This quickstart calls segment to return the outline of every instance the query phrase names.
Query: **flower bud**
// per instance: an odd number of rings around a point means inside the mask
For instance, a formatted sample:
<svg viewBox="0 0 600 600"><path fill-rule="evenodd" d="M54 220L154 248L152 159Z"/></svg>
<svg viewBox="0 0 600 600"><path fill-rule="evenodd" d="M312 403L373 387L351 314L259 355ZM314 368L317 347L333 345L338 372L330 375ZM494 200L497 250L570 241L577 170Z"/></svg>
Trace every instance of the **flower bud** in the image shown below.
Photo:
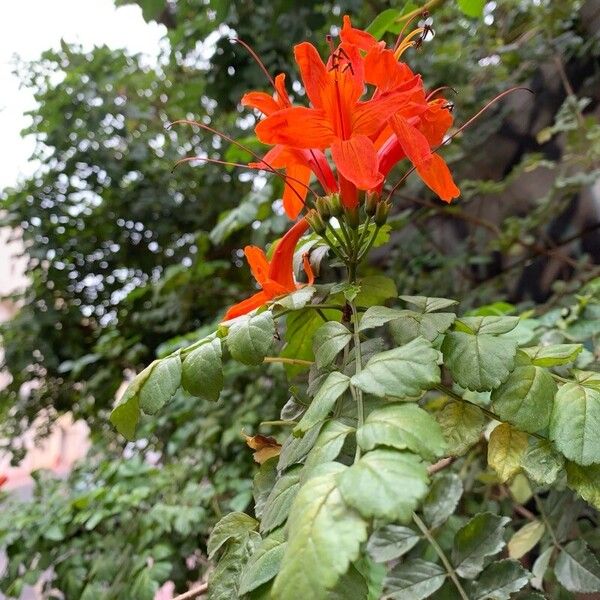
<svg viewBox="0 0 600 600"><path fill-rule="evenodd" d="M315 209L311 209L306 215L306 220L314 231L319 235L322 235L326 230L326 225L319 213Z"/></svg>
<svg viewBox="0 0 600 600"><path fill-rule="evenodd" d="M360 222L360 217L359 210L358 206L352 208L344 207L344 214L347 222L349 226L353 229L358 229Z"/></svg>
<svg viewBox="0 0 600 600"><path fill-rule="evenodd" d="M379 194L375 192L367 192L365 198L365 213L371 217L375 215L376 211L380 198Z"/></svg>
<svg viewBox="0 0 600 600"><path fill-rule="evenodd" d="M340 217L343 213L343 208L340 197L338 193L333 193L328 197L329 201L329 205L330 213L332 217Z"/></svg>
<svg viewBox="0 0 600 600"><path fill-rule="evenodd" d="M316 202L317 211L325 223L330 219L331 215L330 205L329 200L325 197L319 197Z"/></svg>
<svg viewBox="0 0 600 600"><path fill-rule="evenodd" d="M382 201L378 203L375 214L375 223L377 227L380 227L386 223L390 209L391 205L388 201Z"/></svg>

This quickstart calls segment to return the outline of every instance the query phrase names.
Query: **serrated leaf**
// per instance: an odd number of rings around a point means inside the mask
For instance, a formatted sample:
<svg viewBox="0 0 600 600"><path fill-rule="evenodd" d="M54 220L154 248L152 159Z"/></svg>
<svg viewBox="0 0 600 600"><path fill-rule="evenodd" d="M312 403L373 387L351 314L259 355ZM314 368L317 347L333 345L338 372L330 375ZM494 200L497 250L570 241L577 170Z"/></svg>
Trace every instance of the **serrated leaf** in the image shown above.
<svg viewBox="0 0 600 600"><path fill-rule="evenodd" d="M351 562L358 557L360 544L366 540L367 534L366 524L355 511L345 504L337 486L338 477L348 469L339 463L325 463L314 470L314 476L304 483L294 501L288 522L288 542L279 573L274 582L272 595L280 600L296 600L300 598L319 600L328 598L328 590L334 587L342 574L346 572Z"/></svg>
<svg viewBox="0 0 600 600"><path fill-rule="evenodd" d="M209 558L213 558L218 551L230 540L247 536L250 531L255 531L259 523L254 519L242 512L234 512L223 517L214 527L207 542L207 552Z"/></svg>
<svg viewBox="0 0 600 600"><path fill-rule="evenodd" d="M493 410L497 413L502 420L510 422L521 430L533 433L546 429L549 423L557 387L552 377L545 369L531 365L517 366L504 383L492 391L491 398Z"/></svg>
<svg viewBox="0 0 600 600"><path fill-rule="evenodd" d="M412 549L421 539L418 533L411 528L392 524L381 527L375 530L369 538L367 545L367 551L372 558L379 563L384 563L400 557Z"/></svg>
<svg viewBox="0 0 600 600"><path fill-rule="evenodd" d="M444 582L447 574L443 567L431 562L420 559L409 559L396 566L385 579L384 586L386 600L421 600L430 597Z"/></svg>
<svg viewBox="0 0 600 600"><path fill-rule="evenodd" d="M556 395L550 425L550 436L558 449L567 458L582 465L587 465L600 462L600 437L598 433L600 429L600 390L575 383L566 383L560 387Z"/></svg>
<svg viewBox="0 0 600 600"><path fill-rule="evenodd" d="M600 465L598 464L583 467L575 463L567 462L566 466L567 478L567 483L570 488L574 490L587 502L596 508L600 510Z"/></svg>
<svg viewBox="0 0 600 600"><path fill-rule="evenodd" d="M335 321L331 321L321 326L315 333L313 343L313 350L316 364L319 369L323 368L331 364L335 359L338 354L348 343L352 336L351 332L341 323Z"/></svg>
<svg viewBox="0 0 600 600"><path fill-rule="evenodd" d="M506 524L510 522L509 517L503 517L487 512L478 514L459 530L455 536L452 554L452 561L458 574L464 578L473 579L482 571L486 558L500 552L504 546L504 531Z"/></svg>
<svg viewBox="0 0 600 600"><path fill-rule="evenodd" d="M479 441L482 432L486 422L486 418L480 408L466 402L450 402L438 413L437 418L448 446L448 450L449 454L456 456L462 455L472 446Z"/></svg>
<svg viewBox="0 0 600 600"><path fill-rule="evenodd" d="M183 361L182 380L182 385L189 393L202 399L212 401L217 401L224 384L221 354L221 340L217 338L200 346L188 354Z"/></svg>
<svg viewBox="0 0 600 600"><path fill-rule="evenodd" d="M395 319L402 317L407 311L381 306L372 306L365 311L360 320L359 330L363 331L381 326Z"/></svg>
<svg viewBox="0 0 600 600"><path fill-rule="evenodd" d="M446 444L440 427L432 416L415 404L395 404L372 411L357 432L357 441L363 450L371 450L377 446L389 446L400 450L407 449L419 454L424 458L432 460L443 455L446 448Z"/></svg>
<svg viewBox="0 0 600 600"><path fill-rule="evenodd" d="M375 517L403 523L410 521L413 512L428 492L428 477L426 468L419 457L409 452L378 449L367 453L342 474L339 480L339 488L345 501L356 509L365 517Z"/></svg>
<svg viewBox="0 0 600 600"><path fill-rule="evenodd" d="M288 517L289 511L293 501L300 487L300 470L296 469L281 476L274 485L263 506L262 515L260 525L260 532L264 534L283 524Z"/></svg>
<svg viewBox="0 0 600 600"><path fill-rule="evenodd" d="M278 468L281 472L294 464L302 461L313 447L321 429L325 423L319 422L309 430L301 437L297 437L290 435L283 443L278 464Z"/></svg>
<svg viewBox="0 0 600 600"><path fill-rule="evenodd" d="M401 295L399 298L410 304L417 307L417 309L424 313L428 313L438 311L458 304L458 301L444 298L419 296Z"/></svg>
<svg viewBox="0 0 600 600"><path fill-rule="evenodd" d="M475 335L497 335L507 333L515 329L519 322L519 317L497 316L464 316L457 319L457 326L464 326Z"/></svg>
<svg viewBox="0 0 600 600"><path fill-rule="evenodd" d="M545 526L543 522L535 520L529 522L513 534L508 543L508 554L511 559L519 559L533 549L538 543L542 537L545 531Z"/></svg>
<svg viewBox="0 0 600 600"><path fill-rule="evenodd" d="M262 540L243 568L239 579L238 592L241 596L253 590L274 578L279 570L282 558L285 551L286 544L284 535L282 530L278 530Z"/></svg>
<svg viewBox="0 0 600 600"><path fill-rule="evenodd" d="M591 551L585 542L581 539L572 541L562 548L557 558L554 570L557 579L568 591L582 593L591 593L600 592L600 565L596 557Z"/></svg>
<svg viewBox="0 0 600 600"><path fill-rule="evenodd" d="M170 401L181 384L182 374L182 364L179 354L176 354L157 361L152 371L141 386L139 393L139 405L143 412L150 415L155 414L168 402Z"/></svg>
<svg viewBox="0 0 600 600"><path fill-rule="evenodd" d="M432 347L430 343L422 338L418 338L408 344L376 355L369 360L360 374L355 375L352 379L352 384L360 388L365 392L379 397L392 396L402 398L419 396L424 390L429 389L440 382L439 352Z"/></svg>
<svg viewBox="0 0 600 600"><path fill-rule="evenodd" d="M310 309L302 309L289 314L286 320L287 326L285 334L286 343L280 355L285 358L298 359L312 361L314 357L312 346L313 338L316 332L323 324L323 320L320 314L316 310ZM306 370L306 366L295 364L286 364L285 369L289 378L293 377ZM339 311L327 310L322 310L323 313L328 320L332 321L339 317Z"/></svg>
<svg viewBox="0 0 600 600"><path fill-rule="evenodd" d="M530 445L521 459L521 466L528 477L540 485L549 485L555 482L557 477L564 465L564 460L562 456L558 454L549 441L545 440L534 440Z"/></svg>
<svg viewBox="0 0 600 600"><path fill-rule="evenodd" d="M116 427L117 431L127 439L131 440L135 437L135 433L140 416L139 395L139 391L144 383L151 373L158 361L154 361L136 376L126 389L118 403L111 412L110 419L111 423Z"/></svg>
<svg viewBox="0 0 600 600"><path fill-rule="evenodd" d="M312 286L305 286L291 293L275 300L273 304L287 310L299 310L308 304L316 292L316 288Z"/></svg>
<svg viewBox="0 0 600 600"><path fill-rule="evenodd" d="M320 432L312 448L306 457L305 463L305 469L309 470L320 464L335 460L339 454L342 448L346 438L354 429L338 420L333 420L326 423Z"/></svg>
<svg viewBox="0 0 600 600"><path fill-rule="evenodd" d="M436 476L423 503L422 510L425 521L430 528L434 529L445 523L448 518L453 514L463 493L463 485L461 479L455 473L441 473Z"/></svg>
<svg viewBox="0 0 600 600"><path fill-rule="evenodd" d="M529 573L517 561L505 559L493 563L486 567L477 580L469 588L469 598L472 600L510 600L513 594L522 589L529 582Z"/></svg>
<svg viewBox="0 0 600 600"><path fill-rule="evenodd" d="M527 434L516 429L507 423L503 423L494 428L490 436L488 446L488 463L496 472L501 482L505 482L512 478L520 469L522 457L527 449L528 443L528 438Z"/></svg>
<svg viewBox="0 0 600 600"><path fill-rule="evenodd" d="M441 349L444 355L444 364L450 371L454 379L461 387L474 391L488 391L497 387L506 380L514 366L514 360L517 348L516 341L488 334L480 334L474 335L460 331L453 331L446 334Z"/></svg>
<svg viewBox="0 0 600 600"><path fill-rule="evenodd" d="M355 301L356 305L361 306L370 306L382 304L389 299L397 297L397 291L396 286L393 280L387 277L378 275L362 278L359 282L361 290L357 295Z"/></svg>
<svg viewBox="0 0 600 600"><path fill-rule="evenodd" d="M554 344L521 349L530 357L533 364L540 367L549 367L567 364L574 361L583 349L582 344Z"/></svg>
<svg viewBox="0 0 600 600"><path fill-rule="evenodd" d="M268 353L273 343L275 332L275 325L271 311L265 311L258 314L235 320L230 327L227 336L227 345L233 358L244 364L253 365L261 364Z"/></svg>
<svg viewBox="0 0 600 600"><path fill-rule="evenodd" d="M400 318L395 320L390 323L390 329L395 342L401 344L406 343L420 336L429 341L434 341L440 334L445 332L452 324L456 320L456 315L452 313L420 313L412 311L405 311L405 314Z"/></svg>
<svg viewBox="0 0 600 600"><path fill-rule="evenodd" d="M313 427L319 422L323 421L327 418L335 403L349 387L350 383L350 378L342 373L336 372L332 372L327 377L321 386L298 425L293 429L294 435L301 435Z"/></svg>

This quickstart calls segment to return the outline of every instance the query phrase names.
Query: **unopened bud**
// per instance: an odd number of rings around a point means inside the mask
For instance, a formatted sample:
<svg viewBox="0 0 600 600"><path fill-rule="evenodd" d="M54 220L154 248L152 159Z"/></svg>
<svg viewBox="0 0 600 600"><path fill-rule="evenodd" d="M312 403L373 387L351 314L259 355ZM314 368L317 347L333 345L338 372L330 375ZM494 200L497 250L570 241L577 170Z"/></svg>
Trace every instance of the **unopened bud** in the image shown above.
<svg viewBox="0 0 600 600"><path fill-rule="evenodd" d="M318 235L322 235L326 230L326 225L319 213L315 209L311 209L306 215L306 219L311 227Z"/></svg>
<svg viewBox="0 0 600 600"><path fill-rule="evenodd" d="M375 216L375 222L376 226L380 227L386 223L389 213L391 205L388 201L380 201L377 206Z"/></svg>
<svg viewBox="0 0 600 600"><path fill-rule="evenodd" d="M375 215L376 211L380 198L379 194L375 192L367 192L365 198L365 213L371 217Z"/></svg>
<svg viewBox="0 0 600 600"><path fill-rule="evenodd" d="M340 197L338 193L333 193L328 196L330 213L332 217L340 217L343 213L343 208Z"/></svg>
<svg viewBox="0 0 600 600"><path fill-rule="evenodd" d="M344 212L346 220L349 226L353 229L358 229L360 223L359 206L351 208L344 206Z"/></svg>
<svg viewBox="0 0 600 600"><path fill-rule="evenodd" d="M326 197L319 197L316 202L317 210L322 219L326 222L330 219L331 215L330 204Z"/></svg>

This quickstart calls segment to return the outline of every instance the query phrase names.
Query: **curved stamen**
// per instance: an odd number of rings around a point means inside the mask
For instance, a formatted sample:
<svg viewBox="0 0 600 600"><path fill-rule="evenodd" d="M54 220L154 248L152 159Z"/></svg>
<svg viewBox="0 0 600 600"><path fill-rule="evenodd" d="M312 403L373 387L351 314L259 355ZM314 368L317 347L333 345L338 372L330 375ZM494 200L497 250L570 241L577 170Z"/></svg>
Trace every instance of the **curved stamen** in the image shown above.
<svg viewBox="0 0 600 600"><path fill-rule="evenodd" d="M238 43L243 47L244 47L260 68L263 72L267 78L274 89L275 89L275 82L265 65L256 52L252 48L249 44L238 38L229 38L231 42Z"/></svg>
<svg viewBox="0 0 600 600"><path fill-rule="evenodd" d="M426 100L427 101L428 101L435 95L440 92L444 90L449 89L455 94L458 94L457 90L452 87L448 85L444 85L437 88L432 91L427 95Z"/></svg>
<svg viewBox="0 0 600 600"><path fill-rule="evenodd" d="M436 153L441 147L445 145L469 126L493 105L499 100L511 93L520 90L524 90L534 94L532 90L523 86L518 86L505 91L499 94L491 100L481 109L469 119L451 135L440 143L439 145L432 149L432 153ZM407 178L411 174L416 170L416 166L412 166L401 178L394 186L388 194L386 198L389 201L392 195Z"/></svg>
<svg viewBox="0 0 600 600"><path fill-rule="evenodd" d="M407 21L404 25L397 38L396 42L394 46L394 53L396 51L403 41L403 37L406 30L411 23L415 20L419 18L427 18L429 15L428 11L421 11L423 12L418 12L412 15Z"/></svg>

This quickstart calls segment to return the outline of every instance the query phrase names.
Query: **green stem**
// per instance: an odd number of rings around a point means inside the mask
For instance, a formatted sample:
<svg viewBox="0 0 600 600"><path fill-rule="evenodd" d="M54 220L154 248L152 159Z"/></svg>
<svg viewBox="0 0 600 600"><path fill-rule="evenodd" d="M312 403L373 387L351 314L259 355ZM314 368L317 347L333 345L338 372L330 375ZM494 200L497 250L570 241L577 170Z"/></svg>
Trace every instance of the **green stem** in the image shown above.
<svg viewBox="0 0 600 600"><path fill-rule="evenodd" d="M345 262L350 253L350 249L349 240L344 240L339 234L336 228L332 226L329 222L327 225L329 230L330 230L338 242L342 251L344 252L346 256L340 256ZM334 247L331 243L332 250ZM342 229L341 229L344 233L346 232Z"/></svg>
<svg viewBox="0 0 600 600"><path fill-rule="evenodd" d="M449 576L453 582L462 600L469 600L469 598L462 586L455 571L446 555L425 524L416 513L413 513L413 520L435 551L442 562Z"/></svg>
<svg viewBox="0 0 600 600"><path fill-rule="evenodd" d="M372 217L368 216L363 225L363 228L358 239L358 242L355 249L357 257L359 256L361 247L367 234Z"/></svg>
<svg viewBox="0 0 600 600"><path fill-rule="evenodd" d="M548 519L544 509L542 503L537 494L533 493L533 496L537 507L543 522L547 529L556 548L562 549L562 546L558 540L553 528Z"/></svg>
<svg viewBox="0 0 600 600"><path fill-rule="evenodd" d="M260 423L260 426L274 426L289 427L293 427L297 425L297 421L291 420L275 420L271 421L264 421Z"/></svg>
<svg viewBox="0 0 600 600"><path fill-rule="evenodd" d="M349 302L352 311L353 333L353 342L355 354L355 372L357 376L362 372L362 358L360 342L358 312L354 303L355 302ZM364 424L364 403L362 390L359 388L351 385L351 391L357 405L357 430ZM361 456L361 449L357 442L355 457L355 462L359 460Z"/></svg>
<svg viewBox="0 0 600 600"><path fill-rule="evenodd" d="M284 357L274 357L266 356L263 361L265 363L281 363L295 365L310 366L314 363L311 361L300 359L296 359Z"/></svg>
<svg viewBox="0 0 600 600"><path fill-rule="evenodd" d="M358 262L362 261L363 258L365 258L370 250L374 243L380 228L379 226L376 226L370 239L366 247L363 252L360 253L357 259Z"/></svg>

